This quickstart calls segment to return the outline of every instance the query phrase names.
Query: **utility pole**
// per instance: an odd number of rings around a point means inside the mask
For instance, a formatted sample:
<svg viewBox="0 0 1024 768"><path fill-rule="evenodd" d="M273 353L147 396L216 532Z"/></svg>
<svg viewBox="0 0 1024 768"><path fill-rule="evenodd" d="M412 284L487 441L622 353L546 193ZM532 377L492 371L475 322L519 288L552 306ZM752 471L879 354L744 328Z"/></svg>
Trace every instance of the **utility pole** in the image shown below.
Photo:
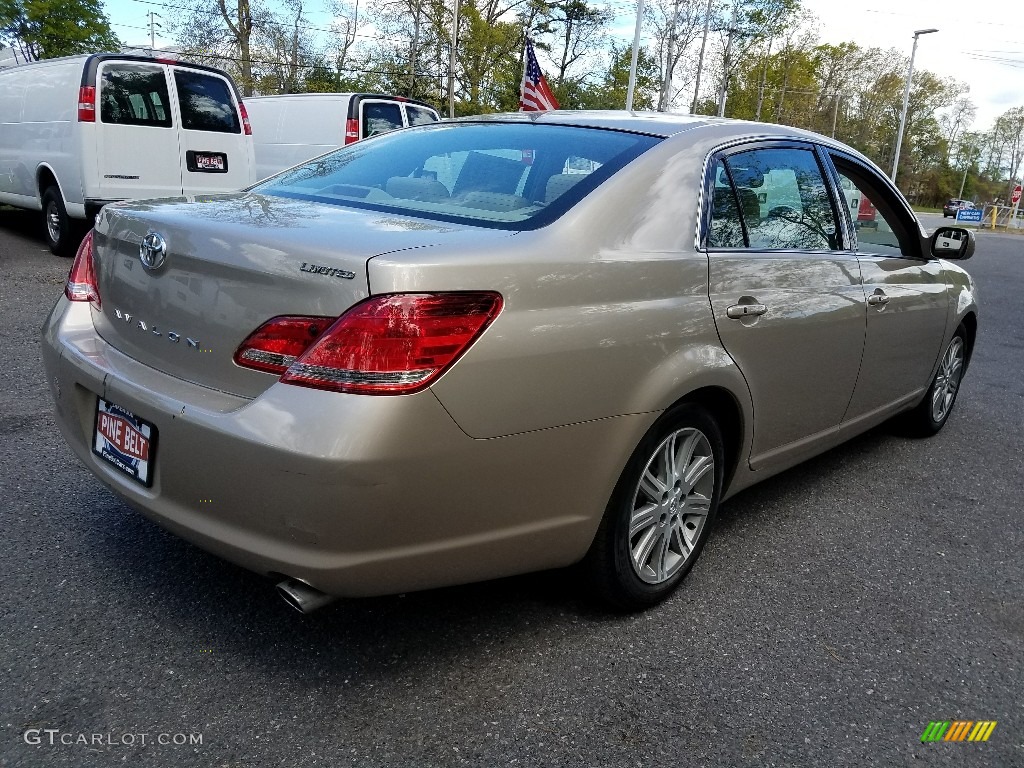
<svg viewBox="0 0 1024 768"><path fill-rule="evenodd" d="M965 168L959 192L957 196L958 199L963 199L963 195L968 174L973 165L980 157L980 149L973 145L967 145L967 150L958 153L960 157L966 156Z"/></svg>
<svg viewBox="0 0 1024 768"><path fill-rule="evenodd" d="M457 42L458 20L460 8L460 0L453 0L453 16L451 32L451 49L448 78L449 106L449 118L454 118L454 106L455 102L454 89L454 78L457 56Z"/></svg>
<svg viewBox="0 0 1024 768"><path fill-rule="evenodd" d="M840 98L840 93L836 91L835 96L834 108L833 112L832 125L831 137L835 138L836 133Z"/></svg>
<svg viewBox="0 0 1024 768"><path fill-rule="evenodd" d="M759 87L755 113L755 121L760 121L765 89L766 88L769 62L773 42L773 38L769 37L765 54L761 80Z"/></svg>
<svg viewBox="0 0 1024 768"><path fill-rule="evenodd" d="M734 4L733 12L728 31L726 47L723 62L723 78L719 98L717 116L724 117L731 66L731 57L733 38L737 31L736 24L738 12L738 8Z"/></svg>
<svg viewBox="0 0 1024 768"><path fill-rule="evenodd" d="M155 50L155 29L159 26L162 30L162 25L154 20L157 18L163 18L155 12L151 11L148 13L149 19L150 45L151 50Z"/></svg>
<svg viewBox="0 0 1024 768"><path fill-rule="evenodd" d="M708 0L705 17L705 21L702 41L696 74L696 80L693 99L690 112L692 114L696 113L699 98L701 77L704 61L707 40L709 35L713 0Z"/></svg>

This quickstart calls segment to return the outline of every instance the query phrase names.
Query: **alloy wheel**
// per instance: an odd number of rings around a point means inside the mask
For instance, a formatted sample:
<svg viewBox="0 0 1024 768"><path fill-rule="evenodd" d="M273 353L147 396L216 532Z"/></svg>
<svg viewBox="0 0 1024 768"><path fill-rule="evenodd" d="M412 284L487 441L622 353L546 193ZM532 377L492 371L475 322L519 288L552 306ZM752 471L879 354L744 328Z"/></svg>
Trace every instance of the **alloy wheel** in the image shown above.
<svg viewBox="0 0 1024 768"><path fill-rule="evenodd" d="M659 584L673 578L693 552L708 517L714 496L716 477L713 448L704 433L694 427L685 427L671 433L661 442L647 462L633 495L629 527L629 547L634 573L647 584Z"/></svg>
<svg viewBox="0 0 1024 768"><path fill-rule="evenodd" d="M941 423L948 415L954 401L962 377L964 357L964 344L962 338L958 335L953 337L944 355L934 382L931 399L931 415L934 422Z"/></svg>

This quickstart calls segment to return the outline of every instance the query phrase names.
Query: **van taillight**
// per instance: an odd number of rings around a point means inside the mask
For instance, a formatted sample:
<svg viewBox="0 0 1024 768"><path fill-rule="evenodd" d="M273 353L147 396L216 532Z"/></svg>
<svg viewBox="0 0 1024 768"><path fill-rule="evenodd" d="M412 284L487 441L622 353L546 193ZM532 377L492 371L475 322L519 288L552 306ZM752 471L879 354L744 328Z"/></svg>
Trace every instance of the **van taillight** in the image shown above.
<svg viewBox="0 0 1024 768"><path fill-rule="evenodd" d="M94 230L90 230L80 244L70 271L65 288L65 296L71 301L87 301L95 304L98 309L101 303L96 276L94 262L93 238Z"/></svg>
<svg viewBox="0 0 1024 768"><path fill-rule="evenodd" d="M243 102L239 101L239 107L242 123L245 135L252 135L252 130L246 108Z"/></svg>
<svg viewBox="0 0 1024 768"><path fill-rule="evenodd" d="M345 139L344 143L347 144L353 143L359 140L359 123L357 118L349 118L346 122Z"/></svg>
<svg viewBox="0 0 1024 768"><path fill-rule="evenodd" d="M95 122L96 119L95 106L96 95L94 86L80 86L78 105L78 122Z"/></svg>
<svg viewBox="0 0 1024 768"><path fill-rule="evenodd" d="M504 301L499 293L486 291L426 294L390 294L370 298L353 307L335 321L317 317L278 317L267 322L242 343L234 357L236 364L273 373L283 372L282 383L338 392L379 395L408 394L427 388L470 347L501 311Z"/></svg>

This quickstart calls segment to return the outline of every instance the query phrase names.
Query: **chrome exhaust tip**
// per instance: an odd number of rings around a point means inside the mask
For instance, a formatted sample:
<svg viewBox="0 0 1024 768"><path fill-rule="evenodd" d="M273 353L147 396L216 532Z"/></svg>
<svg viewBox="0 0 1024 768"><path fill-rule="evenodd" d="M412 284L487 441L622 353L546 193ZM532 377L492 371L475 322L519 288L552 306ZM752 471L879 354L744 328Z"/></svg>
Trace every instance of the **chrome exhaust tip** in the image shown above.
<svg viewBox="0 0 1024 768"><path fill-rule="evenodd" d="M276 584L277 592L287 604L296 610L304 614L308 614L333 602L337 599L335 596L329 595L297 579L287 579Z"/></svg>

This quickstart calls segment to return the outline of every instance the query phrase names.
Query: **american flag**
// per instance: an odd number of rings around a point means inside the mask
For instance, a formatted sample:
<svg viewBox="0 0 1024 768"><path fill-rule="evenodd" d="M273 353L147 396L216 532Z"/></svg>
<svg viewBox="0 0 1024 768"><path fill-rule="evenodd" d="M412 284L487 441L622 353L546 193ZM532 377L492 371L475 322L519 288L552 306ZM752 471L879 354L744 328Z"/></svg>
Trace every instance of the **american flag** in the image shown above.
<svg viewBox="0 0 1024 768"><path fill-rule="evenodd" d="M520 105L520 111L541 111L558 109L559 105L550 89L546 80L539 67L531 40L527 39L526 44L524 73L521 86Z"/></svg>

